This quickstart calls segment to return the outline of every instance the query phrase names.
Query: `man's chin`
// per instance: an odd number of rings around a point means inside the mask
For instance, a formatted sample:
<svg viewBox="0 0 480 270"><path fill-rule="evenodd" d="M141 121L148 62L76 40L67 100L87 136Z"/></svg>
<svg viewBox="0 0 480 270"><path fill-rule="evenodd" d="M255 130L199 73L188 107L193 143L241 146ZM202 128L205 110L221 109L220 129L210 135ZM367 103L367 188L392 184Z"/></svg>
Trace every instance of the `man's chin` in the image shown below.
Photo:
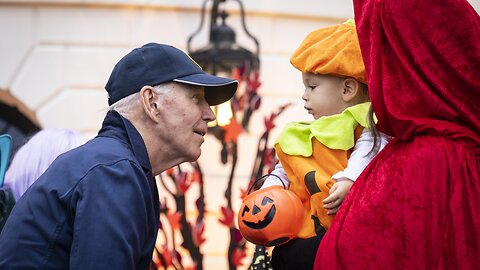
<svg viewBox="0 0 480 270"><path fill-rule="evenodd" d="M186 160L188 162L192 162L197 161L201 154L201 150L199 148L198 152L194 153L190 153L192 154L190 155L189 156Z"/></svg>

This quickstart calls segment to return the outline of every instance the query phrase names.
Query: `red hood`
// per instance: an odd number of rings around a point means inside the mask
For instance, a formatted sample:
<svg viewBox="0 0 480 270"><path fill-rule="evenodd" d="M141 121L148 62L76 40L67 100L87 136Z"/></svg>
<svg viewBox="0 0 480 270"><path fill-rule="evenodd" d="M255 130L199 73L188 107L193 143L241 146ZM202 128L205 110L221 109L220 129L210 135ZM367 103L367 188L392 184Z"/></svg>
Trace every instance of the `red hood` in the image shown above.
<svg viewBox="0 0 480 270"><path fill-rule="evenodd" d="M480 22L478 15L468 2L463 0L443 0L440 5L437 0L411 0L393 1L371 0L355 0L354 4L359 41L367 72L372 103L379 121L379 129L387 134L406 140L420 134L435 134L468 141L476 144L480 143Z"/></svg>

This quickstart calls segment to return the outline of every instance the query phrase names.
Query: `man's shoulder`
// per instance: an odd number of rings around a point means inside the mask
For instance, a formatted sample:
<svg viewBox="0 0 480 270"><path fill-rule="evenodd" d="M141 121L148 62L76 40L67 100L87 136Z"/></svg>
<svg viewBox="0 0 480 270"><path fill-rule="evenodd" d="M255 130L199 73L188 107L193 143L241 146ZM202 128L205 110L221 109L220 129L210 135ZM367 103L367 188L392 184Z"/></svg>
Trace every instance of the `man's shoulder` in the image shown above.
<svg viewBox="0 0 480 270"><path fill-rule="evenodd" d="M96 137L85 144L69 152L64 155L65 162L80 162L80 164L88 166L96 166L99 164L109 164L114 163L120 160L129 160L136 163L136 160L133 151L129 145L116 139L107 137Z"/></svg>
<svg viewBox="0 0 480 270"><path fill-rule="evenodd" d="M141 175L142 171L141 166L135 158L128 146L117 140L110 138L97 137L83 145L67 152L58 157L38 180L36 185L45 187L45 188L58 190L59 194L69 193L73 189L81 182L89 179L100 180L95 178L101 178L105 180L101 175L106 175L114 177L114 173L133 175Z"/></svg>
<svg viewBox="0 0 480 270"><path fill-rule="evenodd" d="M129 163L136 167L140 167L129 145L113 138L103 137L96 137L85 144L79 147L64 153L55 160L47 171L50 170L54 174L61 174L70 178L81 178L88 174L92 170L113 166L118 166L119 163Z"/></svg>

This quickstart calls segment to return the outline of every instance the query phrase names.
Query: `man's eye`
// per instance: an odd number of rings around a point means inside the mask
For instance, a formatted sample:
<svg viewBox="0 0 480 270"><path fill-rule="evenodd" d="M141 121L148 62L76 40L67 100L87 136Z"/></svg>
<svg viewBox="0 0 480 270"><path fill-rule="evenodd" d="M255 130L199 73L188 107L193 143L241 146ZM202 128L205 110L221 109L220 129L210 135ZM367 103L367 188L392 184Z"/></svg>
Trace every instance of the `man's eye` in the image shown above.
<svg viewBox="0 0 480 270"><path fill-rule="evenodd" d="M193 96L193 99L194 103L199 104L202 99L202 97L198 95Z"/></svg>

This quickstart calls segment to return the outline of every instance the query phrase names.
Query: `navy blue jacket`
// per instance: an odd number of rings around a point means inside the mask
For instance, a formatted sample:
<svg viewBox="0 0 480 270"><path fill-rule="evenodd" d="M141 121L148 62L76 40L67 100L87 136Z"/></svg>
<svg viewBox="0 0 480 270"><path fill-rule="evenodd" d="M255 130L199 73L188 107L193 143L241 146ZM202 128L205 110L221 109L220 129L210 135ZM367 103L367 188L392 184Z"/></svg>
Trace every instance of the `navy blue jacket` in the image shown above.
<svg viewBox="0 0 480 270"><path fill-rule="evenodd" d="M59 269L149 269L159 223L159 204L156 184L151 172L151 167L143 140L132 124L115 111L109 111L105 119L102 128L97 136L84 145L65 153L56 159L49 168L27 191L16 204L0 236L0 269L46 269L50 270Z"/></svg>

